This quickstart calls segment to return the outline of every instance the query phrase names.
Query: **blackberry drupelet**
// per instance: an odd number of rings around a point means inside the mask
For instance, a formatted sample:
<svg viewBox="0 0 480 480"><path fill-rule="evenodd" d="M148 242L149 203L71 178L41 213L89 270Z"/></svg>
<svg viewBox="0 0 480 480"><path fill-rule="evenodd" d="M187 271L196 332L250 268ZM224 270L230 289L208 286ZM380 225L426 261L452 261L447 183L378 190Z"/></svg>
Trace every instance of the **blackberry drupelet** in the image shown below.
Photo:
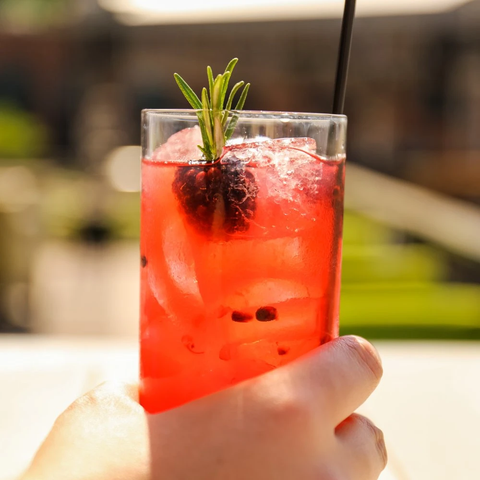
<svg viewBox="0 0 480 480"><path fill-rule="evenodd" d="M216 229L221 229L228 234L241 233L247 231L255 213L258 190L254 175L245 167L244 163L234 157L228 157L228 163L215 162L211 164L199 166L183 166L177 168L172 186L173 192L186 215L189 222L198 230L204 233L209 233Z"/></svg>

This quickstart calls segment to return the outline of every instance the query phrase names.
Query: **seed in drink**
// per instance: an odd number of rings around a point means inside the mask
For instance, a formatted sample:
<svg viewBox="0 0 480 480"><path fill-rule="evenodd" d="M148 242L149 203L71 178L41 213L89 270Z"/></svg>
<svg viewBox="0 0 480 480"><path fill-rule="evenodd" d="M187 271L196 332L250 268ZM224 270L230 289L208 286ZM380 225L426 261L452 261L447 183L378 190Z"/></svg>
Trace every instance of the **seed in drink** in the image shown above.
<svg viewBox="0 0 480 480"><path fill-rule="evenodd" d="M182 342L185 346L191 353L198 354L202 354L205 352L195 350L195 345L193 339L193 337L189 335L185 335L181 338Z"/></svg>
<svg viewBox="0 0 480 480"><path fill-rule="evenodd" d="M278 347L277 350L278 354L282 356L285 355L289 352L290 348L288 347Z"/></svg>
<svg viewBox="0 0 480 480"><path fill-rule="evenodd" d="M236 322L240 322L242 323L247 322L253 319L253 315L250 314L250 313L238 311L233 311L231 315L232 320Z"/></svg>
<svg viewBox="0 0 480 480"><path fill-rule="evenodd" d="M277 319L277 310L275 307L269 306L265 306L267 307L262 307L257 310L256 313L256 319L259 321L272 321Z"/></svg>

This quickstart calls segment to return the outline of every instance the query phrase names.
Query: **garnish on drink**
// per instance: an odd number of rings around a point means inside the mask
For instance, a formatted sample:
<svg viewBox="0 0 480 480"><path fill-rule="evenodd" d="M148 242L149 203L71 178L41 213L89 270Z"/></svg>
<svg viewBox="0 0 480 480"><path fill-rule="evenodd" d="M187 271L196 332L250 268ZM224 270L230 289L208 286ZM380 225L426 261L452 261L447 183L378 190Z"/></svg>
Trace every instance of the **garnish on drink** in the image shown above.
<svg viewBox="0 0 480 480"><path fill-rule="evenodd" d="M208 88L203 87L200 100L192 89L179 74L175 73L174 77L180 89L192 107L196 111L204 145L199 147L207 162L212 162L220 158L227 140L232 136L239 115L232 114L231 110L235 96L240 89L244 87L234 111L239 111L243 109L250 85L242 81L235 84L230 93L225 105L230 77L239 59L235 58L228 63L224 73L219 75L214 79L211 67L207 66Z"/></svg>
<svg viewBox="0 0 480 480"><path fill-rule="evenodd" d="M204 165L177 169L173 185L173 190L191 224L203 232L213 232L214 234L243 232L247 230L255 212L258 189L253 174L246 169L243 162L232 157L225 164L218 161L223 154L226 143L232 135L238 120L237 111L243 109L250 85L242 81L235 84L227 98L228 85L234 68L239 59L234 58L227 66L224 73L219 75L214 79L211 67L207 67L207 73L209 88L203 88L200 99L180 75L175 74L175 80L191 106L195 109L202 138L204 144L197 146L203 154ZM233 113L231 110L235 95L243 88Z"/></svg>

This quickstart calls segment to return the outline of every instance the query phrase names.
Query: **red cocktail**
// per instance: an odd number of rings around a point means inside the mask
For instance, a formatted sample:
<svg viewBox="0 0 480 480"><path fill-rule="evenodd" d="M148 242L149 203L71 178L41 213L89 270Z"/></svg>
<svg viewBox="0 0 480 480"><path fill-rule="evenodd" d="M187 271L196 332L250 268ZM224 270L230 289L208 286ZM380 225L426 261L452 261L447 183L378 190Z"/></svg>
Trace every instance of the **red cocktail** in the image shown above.
<svg viewBox="0 0 480 480"><path fill-rule="evenodd" d="M197 145L203 141L193 111L152 111L143 112L144 137L144 156L142 166L141 257L141 402L148 412L163 411L275 368L292 360L337 335L340 277L346 117L332 115L241 112L231 139L215 162L205 162Z"/></svg>

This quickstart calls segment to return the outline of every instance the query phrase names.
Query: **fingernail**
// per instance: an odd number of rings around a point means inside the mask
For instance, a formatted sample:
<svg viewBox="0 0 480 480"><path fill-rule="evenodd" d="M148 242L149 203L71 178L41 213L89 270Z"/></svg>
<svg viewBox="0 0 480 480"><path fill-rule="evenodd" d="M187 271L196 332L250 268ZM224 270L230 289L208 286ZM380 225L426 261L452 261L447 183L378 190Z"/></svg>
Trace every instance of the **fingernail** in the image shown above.
<svg viewBox="0 0 480 480"><path fill-rule="evenodd" d="M379 381L382 376L383 372L382 362L378 352L373 345L366 340L360 337L351 335L347 337L351 342L355 342L355 343L362 348L357 348L357 353L361 356L363 361L370 369L374 375Z"/></svg>
<svg viewBox="0 0 480 480"><path fill-rule="evenodd" d="M353 336L362 346L364 348L370 352L377 360L380 364L381 366L382 364L382 360L379 354L377 349L369 342L363 338L357 336Z"/></svg>

